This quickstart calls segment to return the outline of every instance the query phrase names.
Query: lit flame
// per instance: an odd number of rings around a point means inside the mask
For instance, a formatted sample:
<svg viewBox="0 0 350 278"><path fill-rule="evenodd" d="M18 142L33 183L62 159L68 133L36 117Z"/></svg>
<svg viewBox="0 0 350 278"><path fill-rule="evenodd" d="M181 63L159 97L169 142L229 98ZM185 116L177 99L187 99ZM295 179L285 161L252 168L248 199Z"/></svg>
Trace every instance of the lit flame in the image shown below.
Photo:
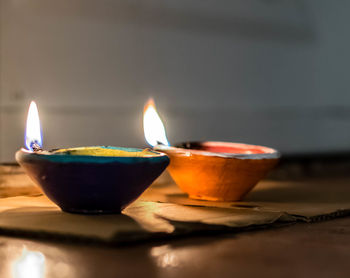
<svg viewBox="0 0 350 278"><path fill-rule="evenodd" d="M25 247L24 246L21 257L15 260L12 266L12 277L15 278L43 278L45 274L45 256L40 252L36 252L30 251Z"/></svg>
<svg viewBox="0 0 350 278"><path fill-rule="evenodd" d="M32 151L37 147L42 148L42 139L40 121L37 107L36 102L32 101L29 108L28 112L26 128L25 139L25 145L27 149Z"/></svg>
<svg viewBox="0 0 350 278"><path fill-rule="evenodd" d="M155 105L153 99L150 99L146 104L144 108L143 121L145 140L152 146L156 146L154 145L162 144L168 146L170 145L167 139L165 129L163 124L156 110Z"/></svg>

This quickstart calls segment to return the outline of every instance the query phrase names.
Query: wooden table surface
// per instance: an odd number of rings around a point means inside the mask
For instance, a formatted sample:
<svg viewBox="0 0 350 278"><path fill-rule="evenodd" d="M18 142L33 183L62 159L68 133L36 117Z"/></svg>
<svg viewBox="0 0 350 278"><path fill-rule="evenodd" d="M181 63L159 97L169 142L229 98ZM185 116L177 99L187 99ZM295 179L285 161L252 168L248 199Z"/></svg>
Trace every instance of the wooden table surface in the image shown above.
<svg viewBox="0 0 350 278"><path fill-rule="evenodd" d="M165 241L152 242L130 246L116 247L101 245L88 245L75 242L68 242L48 241L0 236L0 278L14 277L12 269L20 267L18 263L24 247L38 258L44 258L45 278L68 278L151 277L169 278L176 277L182 278L187 277L235 277L239 278L250 277L268 278L281 277L286 278L303 277L308 278L339 277L350 278L350 217L346 217L324 222L309 224L301 223L272 229L258 230L236 234L219 234L207 236L182 238ZM18 193L27 193L33 190L29 182L23 179L23 174L18 167L14 170L14 166L3 166L0 184L4 189L2 194L8 194L8 188L11 184ZM32 257L22 265L33 272L39 264L33 263ZM26 273L21 277L32 278L40 278ZM6 174L11 176L5 180Z"/></svg>
<svg viewBox="0 0 350 278"><path fill-rule="evenodd" d="M100 278L119 277L223 277L258 277L262 278L283 277L315 277L319 278L328 277L350 277L350 217L323 222L308 224L299 224L266 230L252 231L238 234L214 235L202 237L194 237L163 242L150 243L139 245L119 247L113 247L94 245L84 245L77 243L70 243L48 242L18 238L0 237L0 278L13 277L11 273L16 259L20 257L24 246L31 251L41 252L45 258L45 277L49 278L58 277Z"/></svg>

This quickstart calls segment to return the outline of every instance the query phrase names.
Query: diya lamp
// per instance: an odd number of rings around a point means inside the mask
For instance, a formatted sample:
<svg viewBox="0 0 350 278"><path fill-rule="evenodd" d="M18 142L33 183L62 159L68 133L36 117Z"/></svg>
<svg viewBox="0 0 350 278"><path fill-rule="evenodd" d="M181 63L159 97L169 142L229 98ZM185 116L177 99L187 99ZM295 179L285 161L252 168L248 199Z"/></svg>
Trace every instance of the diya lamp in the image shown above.
<svg viewBox="0 0 350 278"><path fill-rule="evenodd" d="M28 114L25 141L26 149L24 148L16 152L16 159L31 179L40 187L50 200L57 204L63 211L75 213L86 213L90 214L103 213L120 213L122 209L139 197L143 192L165 169L169 163L169 159L166 154L152 150L103 146L84 147L52 150L46 151L42 149L42 140L40 122L36 105L33 101L30 106Z"/></svg>
<svg viewBox="0 0 350 278"><path fill-rule="evenodd" d="M170 158L170 164L168 167L168 171L175 182L182 190L188 194L190 198L214 201L234 201L241 200L278 162L280 155L278 151L271 148L260 146L229 142L218 142L214 141L196 142L184 142L171 147L167 139L164 126L156 110L153 100L149 100L145 106L144 111L144 131L147 142L156 150L166 153Z"/></svg>

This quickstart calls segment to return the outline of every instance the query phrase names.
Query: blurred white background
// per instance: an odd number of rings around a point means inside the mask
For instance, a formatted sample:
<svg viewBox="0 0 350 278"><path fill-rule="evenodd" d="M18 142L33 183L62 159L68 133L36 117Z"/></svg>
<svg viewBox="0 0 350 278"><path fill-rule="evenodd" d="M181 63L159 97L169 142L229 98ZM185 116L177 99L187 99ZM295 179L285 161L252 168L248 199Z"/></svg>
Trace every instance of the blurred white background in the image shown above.
<svg viewBox="0 0 350 278"><path fill-rule="evenodd" d="M350 149L350 99L349 86L350 38L348 29L350 1L302 0L242 0L238 1L218 0L201 1L176 0L0 0L0 161L14 161L14 151L23 146L26 114L30 100L36 100L42 122L45 148L94 145L145 146L142 125L143 103L152 96L167 127L169 141L173 143L190 140L218 140L244 142L275 147L286 153L341 151Z"/></svg>

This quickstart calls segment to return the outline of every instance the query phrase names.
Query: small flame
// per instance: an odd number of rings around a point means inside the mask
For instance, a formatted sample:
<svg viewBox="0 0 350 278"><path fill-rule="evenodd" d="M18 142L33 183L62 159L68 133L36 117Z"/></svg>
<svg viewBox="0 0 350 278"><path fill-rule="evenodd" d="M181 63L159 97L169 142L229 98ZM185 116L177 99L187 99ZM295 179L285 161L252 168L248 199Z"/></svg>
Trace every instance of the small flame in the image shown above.
<svg viewBox="0 0 350 278"><path fill-rule="evenodd" d="M40 121L37 107L36 102L32 101L29 108L28 112L26 128L25 139L25 145L27 149L32 151L36 148L34 146L42 148L42 138Z"/></svg>
<svg viewBox="0 0 350 278"><path fill-rule="evenodd" d="M12 277L15 278L43 278L45 275L45 256L40 252L29 251L25 246L22 251L22 256L15 260L15 261L12 266Z"/></svg>
<svg viewBox="0 0 350 278"><path fill-rule="evenodd" d="M154 145L162 144L168 146L170 145L168 141L166 136L166 132L163 124L156 110L155 104L152 98L146 104L144 108L143 121L145 140L152 146L156 146Z"/></svg>

